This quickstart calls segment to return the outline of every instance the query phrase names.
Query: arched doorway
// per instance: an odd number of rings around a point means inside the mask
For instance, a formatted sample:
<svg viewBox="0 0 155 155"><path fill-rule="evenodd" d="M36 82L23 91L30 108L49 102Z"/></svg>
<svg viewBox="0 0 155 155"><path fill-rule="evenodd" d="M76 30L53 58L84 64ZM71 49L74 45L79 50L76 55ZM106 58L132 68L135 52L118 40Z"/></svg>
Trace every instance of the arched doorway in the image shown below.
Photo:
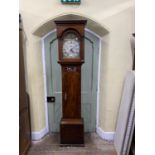
<svg viewBox="0 0 155 155"><path fill-rule="evenodd" d="M98 63L97 82L97 90L96 117L96 130L98 134L102 137L104 137L105 133L101 130L99 122L100 116L99 112L100 100L100 90L102 91L100 88L100 67L102 62L101 61L101 50L102 52L103 48L106 48L106 43L102 38L109 32L106 26L100 24L100 22L96 21L95 20L90 18L83 14L83 15L75 13L66 13L68 14L64 14L49 18L46 20L45 20L38 25L34 28L33 33L36 36L41 38L42 48L42 52L43 70L44 88L44 94L45 112L45 126L46 124L45 130L43 130L41 135L43 136L48 133L49 129L48 110L47 95L47 91L46 84L47 86L46 76L46 72L45 53L45 47L44 42L45 38L46 38L55 31L55 26L54 21L57 20L87 20L86 31L97 37L99 40L99 45L98 49L99 53ZM101 48L102 46L102 50Z"/></svg>
<svg viewBox="0 0 155 155"><path fill-rule="evenodd" d="M94 33L88 29L86 29L85 32L85 62L82 68L81 94L82 116L84 119L84 126L85 132L95 132L98 120L98 102L99 94L98 96L99 78L99 69L100 42L100 38ZM43 50L45 66L44 68L45 70L45 80L46 86L45 84L46 95L55 97L55 102L51 103L52 102L46 102L47 106L47 111L46 117L48 117L48 121L49 131L52 132L59 132L59 125L62 114L62 104L61 77L61 69L59 64L57 63L58 59L58 47L57 43L56 32L54 31L46 35L43 39Z"/></svg>

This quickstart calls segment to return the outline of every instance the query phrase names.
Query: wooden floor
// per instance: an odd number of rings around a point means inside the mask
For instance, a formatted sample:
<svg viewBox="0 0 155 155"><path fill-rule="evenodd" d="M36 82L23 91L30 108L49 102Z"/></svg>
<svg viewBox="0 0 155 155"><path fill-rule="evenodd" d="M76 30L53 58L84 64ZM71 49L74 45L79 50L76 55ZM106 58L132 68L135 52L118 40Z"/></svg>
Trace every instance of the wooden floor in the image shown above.
<svg viewBox="0 0 155 155"><path fill-rule="evenodd" d="M85 134L85 145L84 147L80 147L72 146L63 147L59 145L59 135L57 134L52 134L48 135L40 141L38 142L33 142L32 146L29 151L28 154L29 155L117 155L112 141L108 141L102 140L96 133L93 133L89 134Z"/></svg>

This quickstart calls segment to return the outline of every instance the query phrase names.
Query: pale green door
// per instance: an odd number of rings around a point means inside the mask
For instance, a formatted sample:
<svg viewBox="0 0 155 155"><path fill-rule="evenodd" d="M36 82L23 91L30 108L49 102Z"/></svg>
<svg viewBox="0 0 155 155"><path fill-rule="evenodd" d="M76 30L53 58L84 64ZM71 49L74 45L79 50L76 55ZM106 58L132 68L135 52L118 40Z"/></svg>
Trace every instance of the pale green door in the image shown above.
<svg viewBox="0 0 155 155"><path fill-rule="evenodd" d="M85 132L94 132L96 129L96 116L97 94L97 80L98 66L99 44L99 39L95 36L90 33L86 32L85 33L85 63L82 65L81 92L82 117L84 118L84 126ZM46 68L46 78L47 96L54 96L55 98L55 102L53 103L47 103L48 105L48 112L49 130L52 132L59 132L59 128L60 120L62 116L62 91L61 72L61 68L59 64L57 63L58 59L58 46L56 37L56 33L54 32L44 39L45 56Z"/></svg>

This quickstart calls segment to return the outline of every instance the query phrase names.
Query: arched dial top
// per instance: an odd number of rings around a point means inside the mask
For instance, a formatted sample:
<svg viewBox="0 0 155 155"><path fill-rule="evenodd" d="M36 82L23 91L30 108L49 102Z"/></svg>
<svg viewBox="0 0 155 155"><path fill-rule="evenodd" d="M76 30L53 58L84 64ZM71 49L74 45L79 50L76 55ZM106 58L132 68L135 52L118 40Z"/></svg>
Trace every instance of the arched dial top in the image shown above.
<svg viewBox="0 0 155 155"><path fill-rule="evenodd" d="M78 37L74 32L71 32L67 33L63 39L63 56L64 60L66 58L80 58L80 42Z"/></svg>

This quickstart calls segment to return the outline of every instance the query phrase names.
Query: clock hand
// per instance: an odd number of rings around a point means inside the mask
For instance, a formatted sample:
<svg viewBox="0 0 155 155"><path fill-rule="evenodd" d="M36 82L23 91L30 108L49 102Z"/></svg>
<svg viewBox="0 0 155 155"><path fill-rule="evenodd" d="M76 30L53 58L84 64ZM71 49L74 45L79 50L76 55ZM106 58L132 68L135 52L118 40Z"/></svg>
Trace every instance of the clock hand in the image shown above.
<svg viewBox="0 0 155 155"><path fill-rule="evenodd" d="M74 53L74 51L72 49L74 48L71 48L71 52Z"/></svg>

